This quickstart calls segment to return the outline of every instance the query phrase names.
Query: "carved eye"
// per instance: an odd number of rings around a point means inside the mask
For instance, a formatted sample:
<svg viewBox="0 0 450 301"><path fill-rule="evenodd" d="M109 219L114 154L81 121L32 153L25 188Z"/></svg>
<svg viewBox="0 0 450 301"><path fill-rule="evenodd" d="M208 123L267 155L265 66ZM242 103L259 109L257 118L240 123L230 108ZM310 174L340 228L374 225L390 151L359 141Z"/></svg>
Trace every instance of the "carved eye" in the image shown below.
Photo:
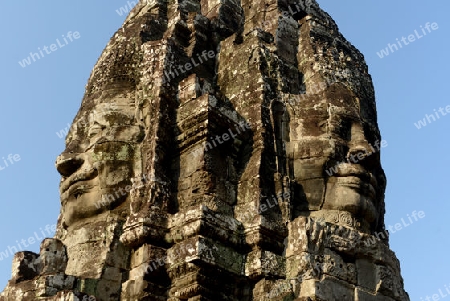
<svg viewBox="0 0 450 301"><path fill-rule="evenodd" d="M103 128L104 127L102 127L98 124L94 124L93 126L89 128L88 134L88 138L92 138L96 136L100 133L102 132Z"/></svg>

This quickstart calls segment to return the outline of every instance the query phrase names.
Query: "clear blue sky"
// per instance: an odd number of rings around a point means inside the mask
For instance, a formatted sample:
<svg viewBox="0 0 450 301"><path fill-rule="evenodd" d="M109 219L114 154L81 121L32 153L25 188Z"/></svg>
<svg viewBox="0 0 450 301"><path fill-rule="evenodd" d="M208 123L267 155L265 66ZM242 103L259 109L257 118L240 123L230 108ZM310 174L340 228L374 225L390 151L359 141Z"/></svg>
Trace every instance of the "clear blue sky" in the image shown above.
<svg viewBox="0 0 450 301"><path fill-rule="evenodd" d="M450 2L406 0L387 1L333 0L319 0L320 4L336 21L341 31L365 56L376 90L379 124L383 138L389 145L382 149L382 163L388 178L386 226L398 224L415 210L425 212L425 217L390 235L391 246L400 260L406 289L413 301L436 293L446 285L450 287L450 262L448 258L449 240L445 234L449 229L449 193L444 192L449 183L450 145L448 141L450 117L438 112L439 118L418 129L414 124L440 108L450 105L450 99L444 91L448 86L448 58ZM0 199L3 205L0 211L0 254L24 239L37 235L42 238L40 227L45 232L45 226L55 224L59 212L59 176L54 166L55 157L64 149L64 140L56 135L71 122L80 104L88 77L98 57L112 35L121 25L125 17L115 11L128 3L124 0L92 1L4 1L0 14L0 34L2 41L0 56L2 95L0 110L0 168ZM404 36L406 40L416 29L420 37L406 46L402 41L402 48L381 59L377 53ZM63 46L55 45L52 51L24 68L18 64L30 54L58 42ZM0 260L0 291L10 277L12 256ZM424 36L420 26L424 27L427 22L436 22L439 28ZM62 36L70 32L79 31L79 38L65 41ZM37 252L40 244L35 242L25 249ZM7 168L2 157L8 160L8 154L21 156L12 158Z"/></svg>

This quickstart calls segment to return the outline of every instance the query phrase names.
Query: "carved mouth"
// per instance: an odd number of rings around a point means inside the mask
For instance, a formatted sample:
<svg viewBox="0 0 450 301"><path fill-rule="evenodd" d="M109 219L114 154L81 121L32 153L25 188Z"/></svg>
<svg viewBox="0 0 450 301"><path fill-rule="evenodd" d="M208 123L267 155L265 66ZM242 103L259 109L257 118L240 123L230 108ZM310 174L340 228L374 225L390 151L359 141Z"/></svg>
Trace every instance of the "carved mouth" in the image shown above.
<svg viewBox="0 0 450 301"><path fill-rule="evenodd" d="M365 176L360 177L355 175L355 176L338 177L338 181L339 185L345 186L350 188L356 191L361 194L369 197L374 200L375 200L376 196L376 192L375 188L372 183L367 183L368 181L363 177Z"/></svg>
<svg viewBox="0 0 450 301"><path fill-rule="evenodd" d="M356 191L361 194L369 197L375 200L376 198L376 187L378 187L377 181L374 175L368 172L361 166L356 167L354 165L349 168L343 168L335 175L337 178L340 185L346 186Z"/></svg>
<svg viewBox="0 0 450 301"><path fill-rule="evenodd" d="M93 169L83 172L76 173L71 176L63 181L60 186L60 193L63 194L73 195L77 197L93 187L93 185L88 183L91 180L97 177L98 173L97 169Z"/></svg>
<svg viewBox="0 0 450 301"><path fill-rule="evenodd" d="M72 200L72 199L75 200L79 198L80 196L89 191L96 186L92 185L94 184L89 184L89 182L87 181L79 181L70 186L70 188L66 191L66 195Z"/></svg>

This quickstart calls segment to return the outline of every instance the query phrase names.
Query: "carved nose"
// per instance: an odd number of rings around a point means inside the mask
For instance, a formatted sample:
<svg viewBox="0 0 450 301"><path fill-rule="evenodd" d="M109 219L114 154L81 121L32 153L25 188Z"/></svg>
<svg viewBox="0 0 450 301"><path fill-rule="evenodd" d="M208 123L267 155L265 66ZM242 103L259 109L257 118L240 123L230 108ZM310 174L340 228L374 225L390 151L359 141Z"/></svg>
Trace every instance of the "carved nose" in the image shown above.
<svg viewBox="0 0 450 301"><path fill-rule="evenodd" d="M77 171L83 164L84 163L84 159L78 154L72 154L62 153L62 154L58 156L55 163L57 171L64 177L67 177L71 175Z"/></svg>
<svg viewBox="0 0 450 301"><path fill-rule="evenodd" d="M362 165L367 168L373 166L376 162L379 157L379 154L377 154L376 150L372 147L366 142L360 142L362 143L358 143L350 148L347 154L347 156L348 162Z"/></svg>
<svg viewBox="0 0 450 301"><path fill-rule="evenodd" d="M369 152L371 151L367 148L361 145L359 145L349 149L347 156L349 159L354 158L354 160L360 161L363 160L363 155L364 157L366 156L366 152L369 151ZM355 163L354 161L351 162Z"/></svg>

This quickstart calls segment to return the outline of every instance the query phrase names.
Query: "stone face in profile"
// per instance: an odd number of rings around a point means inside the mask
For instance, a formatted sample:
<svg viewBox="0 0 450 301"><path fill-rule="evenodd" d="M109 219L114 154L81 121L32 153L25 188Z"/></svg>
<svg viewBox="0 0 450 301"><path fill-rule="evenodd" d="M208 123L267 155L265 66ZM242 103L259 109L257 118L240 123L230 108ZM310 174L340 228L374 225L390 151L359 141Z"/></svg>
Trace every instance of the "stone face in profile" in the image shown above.
<svg viewBox="0 0 450 301"><path fill-rule="evenodd" d="M81 106L66 140L66 148L57 159L56 166L61 176L61 211L55 238L44 241L40 254L22 252L15 255L12 281L0 296L0 300L92 300L230 300L410 300L404 289L398 261L388 246L388 239L375 240L374 234L384 231L384 193L386 182L379 155L381 139L377 124L373 86L362 55L340 34L334 21L313 0L265 3L202 0L198 2L185 0L176 2L140 1L102 53L89 79Z"/></svg>
<svg viewBox="0 0 450 301"><path fill-rule="evenodd" d="M141 166L140 145L144 136L144 130L136 115L135 99L122 90L120 93L106 85L103 92L94 98L87 96L83 99L82 106L76 117L66 140L66 148L56 161L56 166L62 177L60 186L61 196L61 215L57 237L61 239L66 246L70 260L67 265L66 274L96 279L103 276L106 270L115 275L115 290L109 278L103 286L112 285L111 292L104 297L111 298L120 290L121 270L125 268L129 252L118 241L120 228L130 213L132 191L134 187L132 182Z"/></svg>
<svg viewBox="0 0 450 301"><path fill-rule="evenodd" d="M373 98L360 99L340 82L336 82L316 95L305 97L295 108L288 107L288 111L297 121L290 124L290 141L287 142L292 176L301 187L304 194L304 203L298 207L301 216L303 211L312 211L313 216L324 215L333 215L340 211L347 212L349 217L355 220L359 224L358 228L368 233L382 227L383 223L384 193L386 182L385 176L380 164L379 153L381 140L374 113L370 114L363 111L375 106Z"/></svg>
<svg viewBox="0 0 450 301"><path fill-rule="evenodd" d="M127 199L131 184L131 180L134 176L136 150L143 135L143 129L136 121L134 104L120 99L99 99L97 104L90 109L95 112L90 119L84 117L90 111L80 111L75 119L74 124L66 140L67 148L57 159L56 166L62 177L60 186L62 210L63 226L69 227L88 218L119 207L123 201ZM123 206L122 211L128 212L129 206ZM89 121L84 124L80 119Z"/></svg>

